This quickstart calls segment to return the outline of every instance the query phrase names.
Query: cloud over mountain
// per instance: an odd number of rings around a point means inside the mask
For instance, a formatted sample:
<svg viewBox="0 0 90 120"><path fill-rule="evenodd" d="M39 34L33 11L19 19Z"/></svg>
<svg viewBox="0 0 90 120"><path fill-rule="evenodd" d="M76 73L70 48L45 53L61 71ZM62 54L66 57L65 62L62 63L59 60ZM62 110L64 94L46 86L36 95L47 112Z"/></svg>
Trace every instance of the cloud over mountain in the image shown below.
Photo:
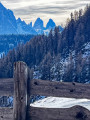
<svg viewBox="0 0 90 120"><path fill-rule="evenodd" d="M16 16L19 17L19 16L27 22L31 21L35 21L37 17L38 18L39 17L43 19L47 22L50 17L58 24L59 24L64 21L66 20L66 19L69 15L72 10L81 8L85 6L86 4L90 4L90 0L75 0L77 1L73 0L48 0L50 1L46 0L45 1L39 0L1 0L2 3L7 7L13 10Z"/></svg>

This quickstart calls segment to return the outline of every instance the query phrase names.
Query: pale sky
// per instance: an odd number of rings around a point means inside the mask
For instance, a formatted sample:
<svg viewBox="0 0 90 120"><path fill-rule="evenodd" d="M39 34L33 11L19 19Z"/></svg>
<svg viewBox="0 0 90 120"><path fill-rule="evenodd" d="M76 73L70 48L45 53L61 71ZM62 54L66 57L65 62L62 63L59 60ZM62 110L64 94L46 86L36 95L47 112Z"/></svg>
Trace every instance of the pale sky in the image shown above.
<svg viewBox="0 0 90 120"><path fill-rule="evenodd" d="M1 0L2 4L9 9L10 9L15 13L13 14L17 17L16 18L20 17L21 19L27 21L25 22L30 23L32 20L33 24L34 22L36 19L36 18L40 17L44 22L46 25L46 22L50 19L48 18L52 18L56 23L58 25L63 24L61 23L65 24L66 20L70 15L70 13L76 9L77 10L81 9L79 8L83 8L88 4L90 4L90 0Z"/></svg>

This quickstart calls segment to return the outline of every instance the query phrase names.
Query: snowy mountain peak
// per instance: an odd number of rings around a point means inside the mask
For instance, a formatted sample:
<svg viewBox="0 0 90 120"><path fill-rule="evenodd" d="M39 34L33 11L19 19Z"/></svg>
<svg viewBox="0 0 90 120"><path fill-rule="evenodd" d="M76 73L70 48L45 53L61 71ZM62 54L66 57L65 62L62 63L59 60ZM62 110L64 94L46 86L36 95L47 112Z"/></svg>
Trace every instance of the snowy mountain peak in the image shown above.
<svg viewBox="0 0 90 120"><path fill-rule="evenodd" d="M50 18L46 26L46 29L50 29L55 27L56 26L55 22L51 19Z"/></svg>
<svg viewBox="0 0 90 120"><path fill-rule="evenodd" d="M41 18L37 18L35 22L33 27L36 29L43 29L43 20Z"/></svg>
<svg viewBox="0 0 90 120"><path fill-rule="evenodd" d="M28 25L31 27L32 27L32 23L31 21Z"/></svg>
<svg viewBox="0 0 90 120"><path fill-rule="evenodd" d="M21 22L21 18L19 18L18 17L17 22Z"/></svg>

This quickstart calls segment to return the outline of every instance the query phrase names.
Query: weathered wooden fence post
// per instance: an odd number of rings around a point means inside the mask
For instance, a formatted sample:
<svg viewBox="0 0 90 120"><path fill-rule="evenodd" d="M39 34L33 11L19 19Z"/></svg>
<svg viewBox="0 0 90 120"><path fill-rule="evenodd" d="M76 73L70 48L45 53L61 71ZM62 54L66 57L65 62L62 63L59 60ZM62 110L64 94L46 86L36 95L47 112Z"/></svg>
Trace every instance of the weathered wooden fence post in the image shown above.
<svg viewBox="0 0 90 120"><path fill-rule="evenodd" d="M28 101L27 98L28 100L27 93L27 88L28 74L28 69L27 65L23 62L16 62L14 65L14 99L13 114L14 120L26 120L27 109L27 105Z"/></svg>
<svg viewBox="0 0 90 120"><path fill-rule="evenodd" d="M33 80L33 70L32 70L28 68L28 74L27 87L27 115L26 120L31 120L30 117L30 90L31 84L30 86L31 82L32 78Z"/></svg>

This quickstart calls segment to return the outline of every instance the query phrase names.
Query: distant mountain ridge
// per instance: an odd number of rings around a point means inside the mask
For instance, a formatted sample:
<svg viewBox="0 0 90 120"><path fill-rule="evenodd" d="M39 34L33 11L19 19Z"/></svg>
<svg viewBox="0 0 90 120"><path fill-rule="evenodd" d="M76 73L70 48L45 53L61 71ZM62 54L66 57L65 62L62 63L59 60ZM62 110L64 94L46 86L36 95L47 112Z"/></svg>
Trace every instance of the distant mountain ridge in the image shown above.
<svg viewBox="0 0 90 120"><path fill-rule="evenodd" d="M9 33L13 34L17 34L17 26L16 19L12 11L8 9L6 9L0 2L0 34L11 34Z"/></svg>
<svg viewBox="0 0 90 120"><path fill-rule="evenodd" d="M17 30L18 34L34 34L34 35L38 34L33 28L30 24L26 24L24 20L23 22L19 17L16 21L17 23Z"/></svg>
<svg viewBox="0 0 90 120"><path fill-rule="evenodd" d="M39 18L38 17L34 24L34 26L32 26L32 21L30 24L26 24L24 20L23 22L20 18L16 19L13 13L14 12L4 7L0 1L0 35L7 34L30 34L34 35L43 34L47 34L49 33L51 29L55 28L56 25L55 22L51 19L50 18L46 26L47 27L44 27L43 22L43 20Z"/></svg>

